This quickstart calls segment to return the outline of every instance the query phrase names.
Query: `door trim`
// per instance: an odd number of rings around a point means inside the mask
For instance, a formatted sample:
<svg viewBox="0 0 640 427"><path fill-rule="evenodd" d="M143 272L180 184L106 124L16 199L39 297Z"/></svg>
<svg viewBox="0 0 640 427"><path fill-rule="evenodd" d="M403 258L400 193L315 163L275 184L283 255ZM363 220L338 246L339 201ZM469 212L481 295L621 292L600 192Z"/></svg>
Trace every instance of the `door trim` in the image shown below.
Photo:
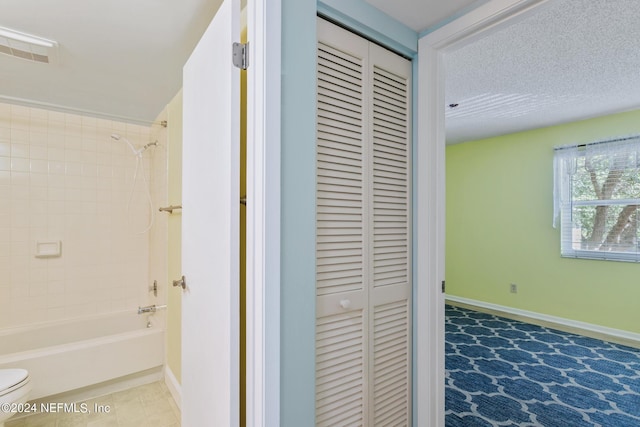
<svg viewBox="0 0 640 427"><path fill-rule="evenodd" d="M418 118L417 177L417 229L415 295L416 302L415 349L416 364L413 426L444 426L445 403L444 398L444 294L441 286L445 272L445 117L445 75L443 62L445 55L531 14L536 9L551 0L492 0L469 13L421 38L418 44Z"/></svg>
<svg viewBox="0 0 640 427"><path fill-rule="evenodd" d="M280 275L281 189L280 139L281 107L281 0L247 0L247 38L250 47L249 66L247 74L247 261L246 304L247 322L246 372L247 382L247 427L280 426L280 367L281 363L280 348Z"/></svg>

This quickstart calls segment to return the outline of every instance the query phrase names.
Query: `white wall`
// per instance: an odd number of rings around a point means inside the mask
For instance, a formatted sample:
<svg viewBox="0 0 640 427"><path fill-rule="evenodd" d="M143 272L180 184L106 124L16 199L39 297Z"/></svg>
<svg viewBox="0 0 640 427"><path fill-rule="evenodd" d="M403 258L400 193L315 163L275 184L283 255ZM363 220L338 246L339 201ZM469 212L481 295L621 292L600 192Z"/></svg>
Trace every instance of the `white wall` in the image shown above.
<svg viewBox="0 0 640 427"><path fill-rule="evenodd" d="M109 136L114 132L125 136L135 145L143 145L151 141L152 128L71 114L0 103L0 236L0 328L122 310L133 310L149 301L147 288L150 284L149 234L135 234L147 226L148 212L143 184L139 175L129 214L126 209L135 169L135 158L125 143L112 140ZM35 240L62 240L62 256L53 258L34 258ZM147 174L152 156L162 151L151 149L144 154Z"/></svg>

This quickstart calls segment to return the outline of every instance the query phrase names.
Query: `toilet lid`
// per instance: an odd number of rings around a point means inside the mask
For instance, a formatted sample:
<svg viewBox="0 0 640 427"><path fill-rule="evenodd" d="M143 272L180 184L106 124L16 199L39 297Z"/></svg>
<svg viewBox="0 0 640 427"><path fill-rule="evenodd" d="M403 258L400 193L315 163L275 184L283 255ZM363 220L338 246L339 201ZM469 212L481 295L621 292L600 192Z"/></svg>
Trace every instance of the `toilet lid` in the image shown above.
<svg viewBox="0 0 640 427"><path fill-rule="evenodd" d="M28 378L28 371L24 369L0 369L0 395L4 391L24 381Z"/></svg>

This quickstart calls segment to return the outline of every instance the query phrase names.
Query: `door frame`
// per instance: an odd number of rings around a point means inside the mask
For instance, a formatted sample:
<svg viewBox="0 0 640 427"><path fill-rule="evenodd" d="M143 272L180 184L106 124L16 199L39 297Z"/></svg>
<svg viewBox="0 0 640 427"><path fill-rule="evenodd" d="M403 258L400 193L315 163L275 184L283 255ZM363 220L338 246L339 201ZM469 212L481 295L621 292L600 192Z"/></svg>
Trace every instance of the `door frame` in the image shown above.
<svg viewBox="0 0 640 427"><path fill-rule="evenodd" d="M414 396L415 408L413 425L444 426L445 392L444 375L444 293L442 287L445 276L445 76L444 59L445 55L484 37L531 14L550 0L492 0L467 14L419 39L418 44L418 109L417 183L417 229L416 234L417 244L415 288L416 307L415 350L416 364Z"/></svg>
<svg viewBox="0 0 640 427"><path fill-rule="evenodd" d="M281 176L280 163L282 2L278 0L247 0L248 33L251 49L248 79L247 188L247 304L251 309L247 311L247 426L280 426L280 393L281 364L280 343L280 264ZM414 374L416 401L413 425L444 426L444 294L441 290L441 283L444 278L445 182L444 55L521 19L550 0L491 0L473 11L419 39L418 58L418 133L416 198L417 212L416 231L416 274L414 281L416 303L415 354L417 361Z"/></svg>
<svg viewBox="0 0 640 427"><path fill-rule="evenodd" d="M247 157L246 304L246 396L247 426L280 426L280 368L281 364L280 345L280 309L281 169L280 163L281 83L281 0L248 0L246 8L247 14L247 39L249 43L249 67L247 73Z"/></svg>

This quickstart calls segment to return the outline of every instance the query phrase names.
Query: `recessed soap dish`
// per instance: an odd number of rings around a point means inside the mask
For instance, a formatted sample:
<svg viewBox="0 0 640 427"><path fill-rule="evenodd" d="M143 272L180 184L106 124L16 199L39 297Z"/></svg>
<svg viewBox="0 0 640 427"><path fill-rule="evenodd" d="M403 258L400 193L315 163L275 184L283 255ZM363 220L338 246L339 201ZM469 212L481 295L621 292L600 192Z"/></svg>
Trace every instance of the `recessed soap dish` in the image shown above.
<svg viewBox="0 0 640 427"><path fill-rule="evenodd" d="M35 257L40 258L57 257L61 256L61 240L47 240L45 241L36 241L35 248Z"/></svg>

